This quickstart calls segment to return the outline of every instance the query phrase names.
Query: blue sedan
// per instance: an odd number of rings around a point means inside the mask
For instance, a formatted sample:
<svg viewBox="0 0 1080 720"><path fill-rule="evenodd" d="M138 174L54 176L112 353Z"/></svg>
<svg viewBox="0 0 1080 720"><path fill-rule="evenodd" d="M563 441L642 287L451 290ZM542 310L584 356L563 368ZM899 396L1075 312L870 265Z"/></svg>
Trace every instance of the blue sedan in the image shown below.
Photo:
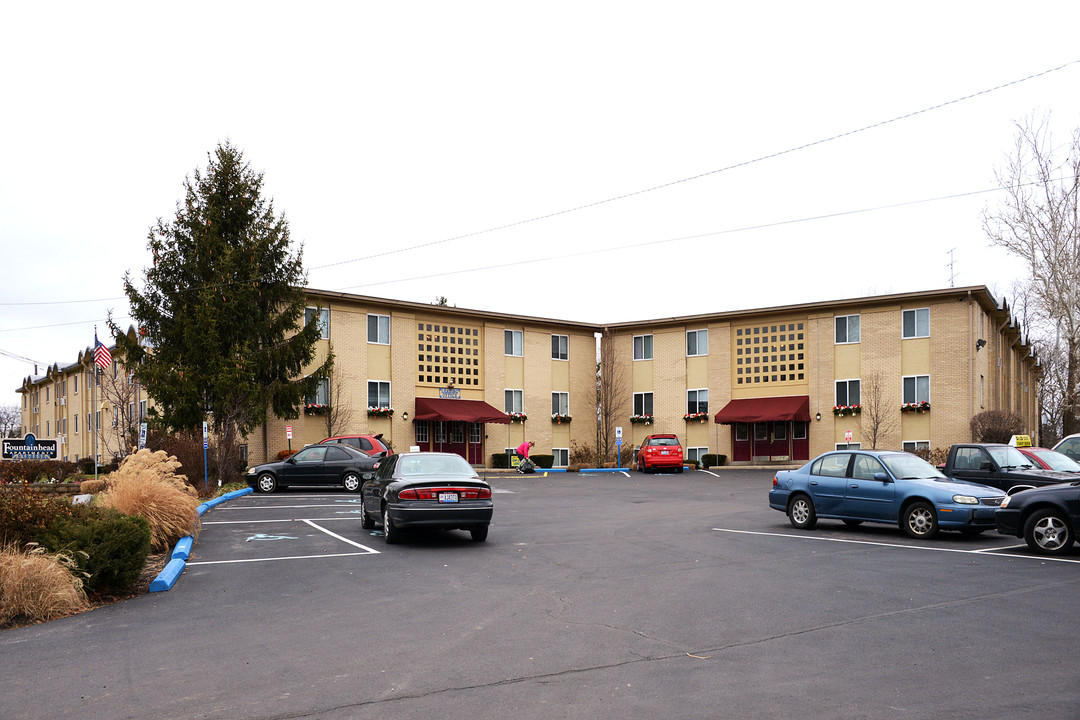
<svg viewBox="0 0 1080 720"><path fill-rule="evenodd" d="M786 513L792 525L799 529L812 529L819 518L839 519L849 525L857 525L865 521L896 524L909 536L915 538L931 538L940 530L952 530L974 535L995 527L994 514L1006 496L1001 490L966 481L949 479L927 462L907 452L858 450L828 452L816 458L798 470L777 472L769 496L769 506Z"/></svg>

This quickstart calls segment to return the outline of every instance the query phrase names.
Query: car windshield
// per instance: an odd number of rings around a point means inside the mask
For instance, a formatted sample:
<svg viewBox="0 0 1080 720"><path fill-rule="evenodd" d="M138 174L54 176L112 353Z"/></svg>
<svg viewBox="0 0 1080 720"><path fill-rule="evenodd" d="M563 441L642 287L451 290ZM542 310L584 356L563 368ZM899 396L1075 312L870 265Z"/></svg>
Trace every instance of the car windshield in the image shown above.
<svg viewBox="0 0 1080 720"><path fill-rule="evenodd" d="M1056 471L1080 473L1080 464L1062 453L1050 450L1034 450L1031 452L1048 465L1052 469Z"/></svg>
<svg viewBox="0 0 1080 720"><path fill-rule="evenodd" d="M476 475L472 468L462 457L454 455L405 455L400 458L398 465L399 475L403 477L426 475L447 475L471 476Z"/></svg>
<svg viewBox="0 0 1080 720"><path fill-rule="evenodd" d="M679 441L675 438L656 437L651 439L647 444L651 446L675 446L679 445Z"/></svg>
<svg viewBox="0 0 1080 720"><path fill-rule="evenodd" d="M945 478L943 474L927 462L916 456L906 453L896 453L898 454L881 455L880 460L897 479Z"/></svg>
<svg viewBox="0 0 1080 720"><path fill-rule="evenodd" d="M1004 468L1030 468L1034 464L1013 446L1002 446L991 446L986 448L998 465Z"/></svg>

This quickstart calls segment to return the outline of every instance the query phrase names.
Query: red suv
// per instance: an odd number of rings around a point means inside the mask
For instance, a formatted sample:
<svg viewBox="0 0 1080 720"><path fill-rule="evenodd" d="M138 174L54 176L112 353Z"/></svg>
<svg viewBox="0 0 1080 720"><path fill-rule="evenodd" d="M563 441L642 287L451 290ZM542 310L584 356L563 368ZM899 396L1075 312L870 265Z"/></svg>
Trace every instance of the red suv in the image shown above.
<svg viewBox="0 0 1080 720"><path fill-rule="evenodd" d="M327 438L317 444L345 444L363 452L372 457L382 457L395 454L388 440L384 439L382 434L365 434L361 435L344 435Z"/></svg>
<svg viewBox="0 0 1080 720"><path fill-rule="evenodd" d="M637 455L638 470L646 473L661 468L672 469L679 473L683 472L683 451L677 436L673 434L658 434L647 436L638 450Z"/></svg>

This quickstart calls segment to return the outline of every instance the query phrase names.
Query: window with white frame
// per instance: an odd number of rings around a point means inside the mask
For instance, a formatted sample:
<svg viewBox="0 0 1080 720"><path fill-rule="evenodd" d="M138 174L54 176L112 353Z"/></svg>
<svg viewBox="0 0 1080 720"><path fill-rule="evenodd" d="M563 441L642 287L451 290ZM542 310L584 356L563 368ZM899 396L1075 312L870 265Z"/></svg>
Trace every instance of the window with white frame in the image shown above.
<svg viewBox="0 0 1080 720"><path fill-rule="evenodd" d="M552 347L552 359L559 360L568 360L568 335L551 335Z"/></svg>
<svg viewBox="0 0 1080 720"><path fill-rule="evenodd" d="M367 320L368 326L367 339L368 343L390 345L390 315L367 314Z"/></svg>
<svg viewBox="0 0 1080 720"><path fill-rule="evenodd" d="M482 440L482 425L478 423L470 423L469 428L469 442L474 445L481 444Z"/></svg>
<svg viewBox="0 0 1080 720"><path fill-rule="evenodd" d="M860 343L861 327L860 329L861 320L860 315L849 315L847 316L837 316L834 318L835 326L834 343L838 344Z"/></svg>
<svg viewBox="0 0 1080 720"><path fill-rule="evenodd" d="M708 329L701 329L699 330L687 331L686 336L686 352L687 356L703 356L708 354Z"/></svg>
<svg viewBox="0 0 1080 720"><path fill-rule="evenodd" d="M903 398L902 402L905 404L914 403L930 402L930 375L903 376Z"/></svg>
<svg viewBox="0 0 1080 720"><path fill-rule="evenodd" d="M633 414L640 416L651 416L654 414L653 409L653 392L639 392L633 394Z"/></svg>
<svg viewBox="0 0 1080 720"><path fill-rule="evenodd" d="M838 443L834 446L836 450L854 450L861 449L861 443Z"/></svg>
<svg viewBox="0 0 1080 720"><path fill-rule="evenodd" d="M835 381L835 406L852 406L861 404L861 383L859 379Z"/></svg>
<svg viewBox="0 0 1080 720"><path fill-rule="evenodd" d="M330 314L328 308L307 307L305 310L305 325L310 322L313 318L317 317L317 326L319 330L321 339L329 339L329 326Z"/></svg>
<svg viewBox="0 0 1080 720"><path fill-rule="evenodd" d="M653 357L653 335L640 335L633 337L633 360L651 360Z"/></svg>
<svg viewBox="0 0 1080 720"><path fill-rule="evenodd" d="M523 390L517 389L508 389L504 391L504 411L509 414L514 413L523 413Z"/></svg>
<svg viewBox="0 0 1080 720"><path fill-rule="evenodd" d="M569 392L551 392L552 408L552 415L569 415Z"/></svg>
<svg viewBox="0 0 1080 720"><path fill-rule="evenodd" d="M920 308L918 309L904 310L902 314L902 336L904 339L929 337L929 308Z"/></svg>
<svg viewBox="0 0 1080 720"><path fill-rule="evenodd" d="M709 409L709 393L708 389L695 389L687 391L687 414L702 413L708 413Z"/></svg>
<svg viewBox="0 0 1080 720"><path fill-rule="evenodd" d="M523 354L523 332L519 330L504 330L504 354L510 356L521 357Z"/></svg>
<svg viewBox="0 0 1080 720"><path fill-rule="evenodd" d="M305 404L311 406L325 406L329 405L329 378L320 378L314 392L305 398Z"/></svg>
<svg viewBox="0 0 1080 720"><path fill-rule="evenodd" d="M736 442L745 442L749 441L749 424L747 423L739 422L735 424L735 438Z"/></svg>
<svg viewBox="0 0 1080 720"><path fill-rule="evenodd" d="M686 450L686 459L689 461L695 461L701 464L703 456L710 453L708 447L688 447Z"/></svg>
<svg viewBox="0 0 1080 720"><path fill-rule="evenodd" d="M417 443L425 443L429 442L429 431L430 425L428 420L421 420L414 423L414 427L415 439Z"/></svg>
<svg viewBox="0 0 1080 720"><path fill-rule="evenodd" d="M435 421L435 442L438 444L445 444L447 441L447 430L445 421Z"/></svg>
<svg viewBox="0 0 1080 720"><path fill-rule="evenodd" d="M803 440L807 439L808 427L807 429L808 423L805 421L792 421L792 439L797 440Z"/></svg>
<svg viewBox="0 0 1080 720"><path fill-rule="evenodd" d="M554 457L553 464L554 467L565 467L569 465L569 448L553 448L552 453Z"/></svg>
<svg viewBox="0 0 1080 720"><path fill-rule="evenodd" d="M147 420L148 405L146 400L141 400L139 403L139 418L140 422Z"/></svg>
<svg viewBox="0 0 1080 720"><path fill-rule="evenodd" d="M74 423L73 425L75 434L79 434L79 415L77 414L73 416Z"/></svg>
<svg viewBox="0 0 1080 720"><path fill-rule="evenodd" d="M904 451L916 454L922 451L928 452L930 448L929 445L929 441L903 441L902 448Z"/></svg>
<svg viewBox="0 0 1080 720"><path fill-rule="evenodd" d="M371 381L369 380L367 384L368 390L368 407L372 407L387 408L391 407L391 384L387 381Z"/></svg>
<svg viewBox="0 0 1080 720"><path fill-rule="evenodd" d="M459 421L450 422L450 442L453 444L464 444L464 423Z"/></svg>

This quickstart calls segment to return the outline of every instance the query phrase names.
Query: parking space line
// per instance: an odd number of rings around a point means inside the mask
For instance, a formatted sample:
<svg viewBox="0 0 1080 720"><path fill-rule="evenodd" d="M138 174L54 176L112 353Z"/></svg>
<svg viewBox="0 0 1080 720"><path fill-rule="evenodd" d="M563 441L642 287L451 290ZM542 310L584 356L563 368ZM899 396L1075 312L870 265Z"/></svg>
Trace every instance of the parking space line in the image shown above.
<svg viewBox="0 0 1080 720"><path fill-rule="evenodd" d="M305 556L287 556L267 558L238 559L232 560L204 561L188 561L186 566L229 564L264 562L279 560L310 559L320 558L339 557L362 556L366 555L381 554L373 549L368 552L357 552L313 555Z"/></svg>
<svg viewBox="0 0 1080 720"><path fill-rule="evenodd" d="M379 554L378 551L348 539L316 524L310 520L305 519L303 522L316 529L348 544L361 549L366 550L370 553L375 554Z"/></svg>
<svg viewBox="0 0 1080 720"><path fill-rule="evenodd" d="M1004 548L998 548L975 550L970 550L951 548L944 548L860 540L856 540L784 533L778 533L717 528L713 528L714 531L739 534L766 536L851 544L866 545L922 551L930 551L965 554L978 554L991 556L1071 563L1080 563L1080 559L1036 555L1016 554L1006 554L1000 551L1026 547L1024 546L1011 546Z"/></svg>

